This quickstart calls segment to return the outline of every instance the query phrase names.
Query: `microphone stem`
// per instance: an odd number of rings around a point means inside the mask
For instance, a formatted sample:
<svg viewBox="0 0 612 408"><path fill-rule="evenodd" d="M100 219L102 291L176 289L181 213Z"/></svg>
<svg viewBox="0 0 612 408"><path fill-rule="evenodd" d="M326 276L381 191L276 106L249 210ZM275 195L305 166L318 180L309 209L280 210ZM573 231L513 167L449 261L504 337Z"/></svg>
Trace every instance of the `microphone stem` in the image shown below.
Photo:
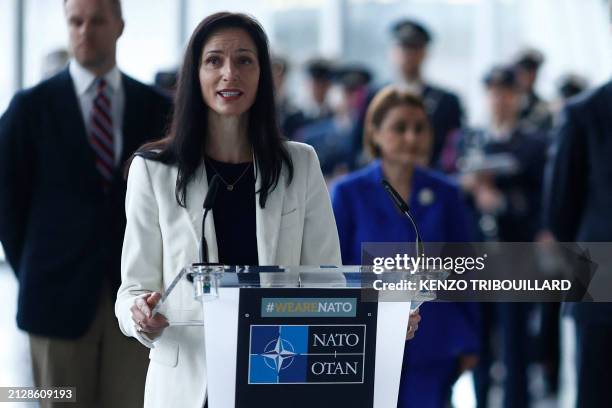
<svg viewBox="0 0 612 408"><path fill-rule="evenodd" d="M207 244L205 236L205 222L209 209L205 209L202 221L202 232L200 246L200 263L208 263L208 251Z"/></svg>
<svg viewBox="0 0 612 408"><path fill-rule="evenodd" d="M407 211L403 213L408 217L412 224L415 232L416 237L415 241L415 245L417 253L417 257L424 255L423 241L422 241L418 228L414 219L411 214Z"/></svg>

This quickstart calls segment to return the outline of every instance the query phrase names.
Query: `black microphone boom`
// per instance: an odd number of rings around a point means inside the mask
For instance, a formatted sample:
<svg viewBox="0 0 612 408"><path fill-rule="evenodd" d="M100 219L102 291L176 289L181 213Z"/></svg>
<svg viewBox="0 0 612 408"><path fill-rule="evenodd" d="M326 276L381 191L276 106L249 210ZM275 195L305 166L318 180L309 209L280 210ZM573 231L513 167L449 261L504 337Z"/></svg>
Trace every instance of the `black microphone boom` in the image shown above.
<svg viewBox="0 0 612 408"><path fill-rule="evenodd" d="M208 251L207 244L205 236L205 222L208 212L213 208L215 201L220 181L220 176L216 173L212 178L203 204L204 214L203 213L200 247L200 263L208 263Z"/></svg>
<svg viewBox="0 0 612 408"><path fill-rule="evenodd" d="M409 208L406 202L402 198L398 192L394 189L388 181L383 179L381 182L398 210L402 213L409 212Z"/></svg>
<svg viewBox="0 0 612 408"><path fill-rule="evenodd" d="M212 178L209 184L209 188L202 207L206 210L211 210L214 205L218 188L220 183L220 176L216 173Z"/></svg>
<svg viewBox="0 0 612 408"><path fill-rule="evenodd" d="M424 255L423 241L422 241L419 230L415 221L413 217L410 212L408 205L403 199L400 195L391 185L387 180L383 179L381 182L383 186L398 210L403 214L406 215L411 222L415 232L416 238L415 243L416 245L417 257L423 255Z"/></svg>

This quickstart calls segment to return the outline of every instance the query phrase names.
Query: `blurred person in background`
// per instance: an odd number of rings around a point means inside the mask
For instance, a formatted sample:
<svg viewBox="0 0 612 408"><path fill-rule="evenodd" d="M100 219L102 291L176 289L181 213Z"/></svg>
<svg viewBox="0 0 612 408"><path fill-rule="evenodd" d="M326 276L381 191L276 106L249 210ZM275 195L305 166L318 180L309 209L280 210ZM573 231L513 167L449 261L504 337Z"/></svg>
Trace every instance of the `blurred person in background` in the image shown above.
<svg viewBox="0 0 612 408"><path fill-rule="evenodd" d="M443 174L427 168L432 147L432 130L422 101L418 96L390 85L381 90L370 103L365 122L364 145L374 161L367 166L339 180L332 190L332 202L339 234L343 265L361 264L361 245L365 242L407 242L416 240L414 228L406 216L400 215L381 184L384 178L394 187L407 203L419 225L421 236L425 242L471 242L468 224L468 214L459 187ZM478 350L479 314L476 304L446 302L442 303L425 303L420 308L424 317L419 326L419 334L405 347L398 403L398 407L448 407L453 384L461 373L476 366Z"/></svg>
<svg viewBox="0 0 612 408"><path fill-rule="evenodd" d="M285 88L287 75L289 68L289 62L285 57L278 55L273 55L271 59L272 61L272 71L275 91L276 109L279 125L283 136L290 140L295 140L297 131L307 122L303 112L290 100Z"/></svg>
<svg viewBox="0 0 612 408"><path fill-rule="evenodd" d="M491 118L490 124L486 129L462 130L460 138L459 157L457 161L462 187L467 192L478 215L478 226L483 240L490 241L513 242L533 242L541 230L541 202L544 166L547 144L545 135L528 130L520 125L519 113L521 93L513 66L498 66L492 68L484 78ZM475 374L475 382L478 406L486 408L490 384L490 371L494 359L493 350L498 348L491 344L495 330L498 326L501 333L501 360L505 366L504 395L504 408L527 407L529 402L527 370L529 351L528 321L533 310L532 305L525 303L500 303L496 304L483 304L482 347L481 359Z"/></svg>
<svg viewBox="0 0 612 408"><path fill-rule="evenodd" d="M491 116L490 124L484 129L468 129L463 132L459 150L460 156L458 163L463 188L470 194L477 210L481 213L480 226L485 239L512 242L531 242L541 228L540 214L543 170L546 146L545 134L527 130L520 126L519 117L520 90L512 66L498 66L491 69L484 78L487 95L487 101Z"/></svg>
<svg viewBox="0 0 612 408"><path fill-rule="evenodd" d="M171 102L153 89L125 75L116 66L116 46L124 28L120 1L116 0L65 0L64 8L72 59L67 69L31 88L17 93L0 120L0 238L8 260L19 281L17 325L29 334L35 386L40 387L74 386L77 391L77 402L68 404L75 407L134 407L143 405L144 383L148 361L146 350L137 341L122 336L113 314L113 304L120 281L120 257L125 225L124 204L126 185L123 175L123 163L144 141L162 137ZM60 406L49 400L41 400L42 407Z"/></svg>
<svg viewBox="0 0 612 408"><path fill-rule="evenodd" d="M533 49L526 49L521 52L516 59L514 64L517 80L521 93L521 102L519 118L524 126L531 127L541 131L548 131L552 126L552 117L548 103L541 98L537 93L535 89L539 71L544 61L544 56L540 51Z"/></svg>
<svg viewBox="0 0 612 408"><path fill-rule="evenodd" d="M572 73L569 73L560 77L557 83L557 99L551 106L551 111L553 115L553 122L557 127L560 123L561 115L562 111L570 99L585 91L589 88L588 80L584 77L580 75ZM556 132L551 132L553 136Z"/></svg>
<svg viewBox="0 0 612 408"><path fill-rule="evenodd" d="M69 51L63 48L59 48L45 55L43 62L42 73L42 80L47 79L53 76L61 71L66 68L70 60L70 56Z"/></svg>
<svg viewBox="0 0 612 408"><path fill-rule="evenodd" d="M612 242L612 218L609 213L612 206L612 185L610 181L612 173L612 85L610 80L603 85L576 96L567 103L560 116L559 125L555 130L552 154L547 173L546 214L547 225L559 242ZM564 305L564 312L574 319L575 327L577 393L575 406L581 408L612 407L612 397L608 373L612 364L612 303L569 303ZM612 24L612 3L610 3L609 17Z"/></svg>
<svg viewBox="0 0 612 408"><path fill-rule="evenodd" d="M539 327L538 354L543 364L543 368L545 391L550 395L558 395L559 391L561 359L562 358L561 345L560 319L561 303L546 302L541 304L541 314ZM571 99L585 91L588 87L588 81L584 77L570 73L559 78L557 85L557 98L550 106L553 117L553 122L557 127L561 124L562 112L566 105ZM554 242L554 235L547 230L538 237L538 241L549 242ZM555 132L550 132L550 140L554 143ZM559 264L552 260L555 268L559 268Z"/></svg>
<svg viewBox="0 0 612 408"><path fill-rule="evenodd" d="M354 64L348 64L335 69L334 80L336 87L332 93L335 97L333 104L333 116L313 122L298 131L298 139L314 147L318 155L323 173L328 182L348 172L352 164L357 158L357 153L353 150L352 137L356 118L364 103L367 95L368 85L371 80L371 75L368 69L360 65Z"/></svg>
<svg viewBox="0 0 612 408"><path fill-rule="evenodd" d="M432 38L430 31L423 24L411 19L403 19L393 24L390 29L393 42L390 58L398 77L395 84L417 95L422 99L432 127L433 135L432 151L428 164L434 168L446 171L440 162L443 149L449 137L461 128L463 120L463 111L459 99L455 94L427 82L422 72ZM353 141L353 151L363 153L363 142L364 123L367 107L379 88L371 88L368 93L363 108L358 114L352 137ZM357 168L367 163L366 155L361 155L351 168ZM450 167L452 171L454 161Z"/></svg>
<svg viewBox="0 0 612 408"><path fill-rule="evenodd" d="M329 102L329 92L333 84L334 67L331 61L321 58L316 58L308 61L306 65L306 71L308 78L307 85L310 97L310 103L305 107L304 111L307 123L311 123L330 118L334 114Z"/></svg>
<svg viewBox="0 0 612 408"><path fill-rule="evenodd" d="M433 130L433 144L429 163L432 167L437 168L441 152L450 134L462 126L463 118L463 111L459 99L454 93L429 83L423 75L423 66L427 57L430 44L432 40L432 34L422 23L409 19L397 21L391 28L394 44L392 51L392 61L399 74L398 84L407 90L419 95L422 99Z"/></svg>
<svg viewBox="0 0 612 408"><path fill-rule="evenodd" d="M154 84L159 90L167 95L172 98L176 91L176 87L178 79L178 69L168 70L160 71L156 72L154 80Z"/></svg>

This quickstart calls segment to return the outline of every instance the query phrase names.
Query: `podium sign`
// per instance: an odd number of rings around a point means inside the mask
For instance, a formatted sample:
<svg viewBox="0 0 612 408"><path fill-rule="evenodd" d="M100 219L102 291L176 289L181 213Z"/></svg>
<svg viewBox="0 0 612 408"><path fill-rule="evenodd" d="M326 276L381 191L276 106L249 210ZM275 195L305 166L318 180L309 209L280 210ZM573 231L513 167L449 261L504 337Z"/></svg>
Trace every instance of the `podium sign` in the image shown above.
<svg viewBox="0 0 612 408"><path fill-rule="evenodd" d="M266 407L286 407L290 400L293 407L302 408L324 405L337 406L371 407L373 403L376 344L377 303L360 303L361 290L315 289L241 289L239 296L239 304L235 402L236 407L253 407L253 401L266 401Z"/></svg>
<svg viewBox="0 0 612 408"><path fill-rule="evenodd" d="M196 297L201 301L204 319L204 333L208 379L208 403L210 408L222 408L264 406L271 408L292 406L296 408L349 406L359 408L387 408L396 407L408 319L412 302L428 300L422 293L405 292L399 302L396 293L392 301L380 301L384 294L368 289L372 285L359 266L331 268L319 267L259 268L246 271L233 267L195 265L181 273L192 278ZM407 274L400 279L418 279L417 275ZM379 279L386 277L369 274Z"/></svg>

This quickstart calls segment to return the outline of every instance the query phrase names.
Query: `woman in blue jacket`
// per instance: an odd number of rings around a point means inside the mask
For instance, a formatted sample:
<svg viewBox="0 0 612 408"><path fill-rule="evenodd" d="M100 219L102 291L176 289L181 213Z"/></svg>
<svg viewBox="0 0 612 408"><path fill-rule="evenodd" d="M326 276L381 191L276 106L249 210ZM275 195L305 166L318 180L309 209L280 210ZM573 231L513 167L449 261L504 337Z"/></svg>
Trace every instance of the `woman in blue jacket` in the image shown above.
<svg viewBox="0 0 612 408"><path fill-rule="evenodd" d="M453 242L470 241L467 210L462 200L458 186L441 174L423 167L427 163L432 143L431 130L422 101L416 96L388 86L380 91L371 102L366 116L364 138L364 146L375 159L370 165L341 179L332 189L332 202L339 234L343 264L361 264L361 242L406 242L415 240L415 234L410 221L399 213L381 185L381 179L386 179L408 203L425 242ZM478 313L473 304L449 303L422 304L419 334L405 347L398 407L438 408L446 406L449 400L453 384L462 370L470 368L475 364L478 345Z"/></svg>

